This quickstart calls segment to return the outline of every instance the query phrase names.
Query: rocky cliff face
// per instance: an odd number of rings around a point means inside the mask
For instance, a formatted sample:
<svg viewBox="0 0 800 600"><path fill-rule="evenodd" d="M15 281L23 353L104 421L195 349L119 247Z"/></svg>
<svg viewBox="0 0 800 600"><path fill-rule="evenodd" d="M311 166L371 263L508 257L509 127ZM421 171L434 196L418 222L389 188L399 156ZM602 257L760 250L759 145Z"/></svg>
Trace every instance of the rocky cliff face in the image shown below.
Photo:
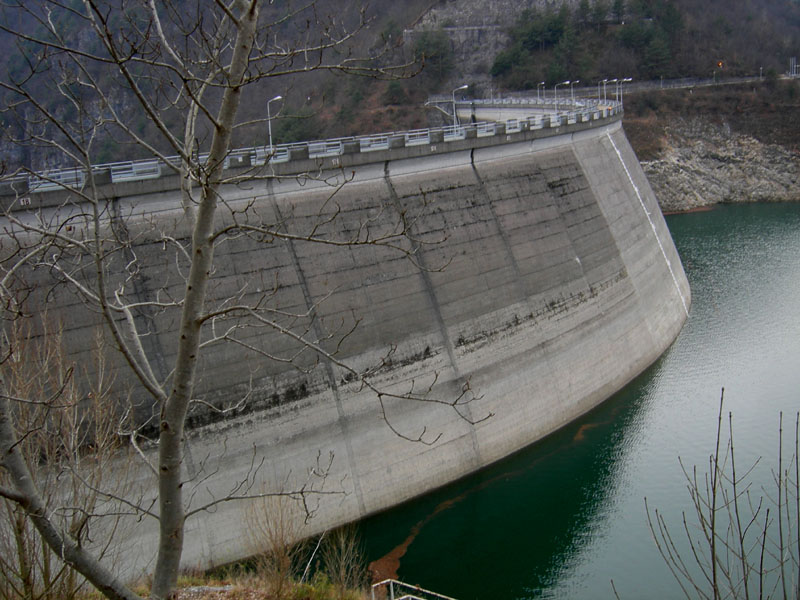
<svg viewBox="0 0 800 600"><path fill-rule="evenodd" d="M454 56L455 69L449 75L449 82L469 81L480 94L490 95L493 83L489 72L495 56L507 46L509 39L507 31L519 18L524 10L550 8L556 11L563 3L574 8L579 0L441 0L432 4L403 34L406 45L411 48L415 40L423 31L441 29L449 36Z"/></svg>
<svg viewBox="0 0 800 600"><path fill-rule="evenodd" d="M690 118L673 118L665 129L664 147L658 158L641 162L664 212L689 210L722 202L779 201L800 201L798 182L800 175L800 154L782 145L764 143L748 135L732 131L728 123L713 123L699 116Z"/></svg>
<svg viewBox="0 0 800 600"><path fill-rule="evenodd" d="M494 25L510 26L517 20L523 10L534 8L549 8L558 9L563 3L572 6L577 5L579 0L441 0L432 5L415 24L415 28L462 27Z"/></svg>

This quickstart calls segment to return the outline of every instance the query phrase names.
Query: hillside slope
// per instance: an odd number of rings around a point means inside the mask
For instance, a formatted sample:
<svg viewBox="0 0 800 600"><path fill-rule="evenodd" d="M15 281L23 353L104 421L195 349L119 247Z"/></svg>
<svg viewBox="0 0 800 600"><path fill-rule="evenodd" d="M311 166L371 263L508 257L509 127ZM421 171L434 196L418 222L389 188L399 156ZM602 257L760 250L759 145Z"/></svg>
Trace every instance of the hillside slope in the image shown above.
<svg viewBox="0 0 800 600"><path fill-rule="evenodd" d="M626 98L624 127L664 211L689 210L721 202L766 201L800 201L800 84L797 80L768 81L757 86L723 86L632 94Z"/></svg>
<svg viewBox="0 0 800 600"><path fill-rule="evenodd" d="M567 79L593 83L604 78L632 77L638 80L694 76L709 77L716 70L721 75L750 75L774 70L777 74L788 69L790 60L800 50L800 4L795 0L605 0L536 0L508 1L450 0L437 3L403 37L415 41L423 31L441 29L451 40L454 68L442 89L452 84L468 82L478 86L484 94L491 89L535 89L541 80L549 86Z"/></svg>

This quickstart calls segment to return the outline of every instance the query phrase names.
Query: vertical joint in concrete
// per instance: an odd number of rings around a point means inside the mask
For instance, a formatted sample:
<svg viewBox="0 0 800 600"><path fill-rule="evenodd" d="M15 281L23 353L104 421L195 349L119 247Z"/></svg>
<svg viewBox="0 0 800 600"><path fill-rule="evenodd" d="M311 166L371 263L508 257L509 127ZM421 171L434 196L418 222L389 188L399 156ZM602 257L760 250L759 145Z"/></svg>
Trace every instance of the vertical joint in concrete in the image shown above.
<svg viewBox="0 0 800 600"><path fill-rule="evenodd" d="M456 360L454 348L447 329L430 275L426 262L422 247L419 243L414 243L412 247L412 252L415 257L419 267L418 271L422 280L424 289L429 301L435 317L437 324L439 330L451 364L455 377L460 380L461 376ZM403 209L398 196L389 176L388 161L386 161L384 169L384 176L390 197L396 208L400 213Z"/></svg>
<svg viewBox="0 0 800 600"><path fill-rule="evenodd" d="M502 241L506 253L515 275L515 282L521 300L527 299L528 295L527 290L524 289L523 279L519 265L514 255L510 240L506 231L503 227L495 209L494 204L489 196L488 189L476 167L474 158L475 150L472 149L470 155L470 161L472 169L481 191L481 195L486 198L486 205L489 209L492 220Z"/></svg>
<svg viewBox="0 0 800 600"><path fill-rule="evenodd" d="M454 347L436 294L435 288L430 276L430 272L427 267L422 246L418 243L414 243L411 250L415 255L422 283L431 308L453 371L454 379L463 385L469 382L463 379L456 359ZM384 165L384 177L390 197L398 211L404 210L390 177L388 160ZM474 458L477 464L482 464L480 448L474 426L469 431ZM460 409L460 413L469 421L473 421L471 408L466 404Z"/></svg>
<svg viewBox="0 0 800 600"><path fill-rule="evenodd" d="M332 363L328 358L323 356L321 361L324 366L326 379L334 399L336 406L341 438L345 446L349 470L352 477L354 491L359 511L362 516L366 515L367 511L356 466L355 454L352 445L352 437L347 417L345 413L340 393ZM317 317L316 305L310 291L309 286L295 249L293 240L286 240L287 247L291 262L294 267L308 313L311 317L311 323L314 334L319 341L325 337L320 321ZM283 216L271 188L271 180L268 180L268 190L271 203L279 224L286 230L286 221Z"/></svg>

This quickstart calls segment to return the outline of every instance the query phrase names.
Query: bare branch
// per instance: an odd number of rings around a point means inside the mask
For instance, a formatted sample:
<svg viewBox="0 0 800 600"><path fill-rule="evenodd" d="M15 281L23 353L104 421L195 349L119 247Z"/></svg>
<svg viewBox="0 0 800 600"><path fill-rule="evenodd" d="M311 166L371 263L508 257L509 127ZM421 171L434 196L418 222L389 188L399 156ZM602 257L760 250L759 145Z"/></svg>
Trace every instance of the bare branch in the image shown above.
<svg viewBox="0 0 800 600"><path fill-rule="evenodd" d="M138 4L85 0L75 3L56 0L42 4L13 2L5 7L27 18L19 32L0 22L0 30L17 37L22 67L0 80L11 143L33 150L33 161L11 168L7 177L28 175L34 202L44 201L41 210L28 210L29 197L21 195L4 210L0 248L0 298L8 323L34 322L45 305L64 301L75 313L73 352L83 360L82 328L99 324L116 351L113 365L125 367L111 393L101 364L90 375L57 368L58 376L24 392L8 385L5 370L0 395L1 496L20 505L60 561L79 571L110 598L135 598L99 563L111 539L95 541L101 519L114 534L122 516L159 518L158 547L154 565L152 597L161 600L172 596L180 568L186 519L233 501L281 497L296 500L308 520L324 497L345 493L327 482L334 461L319 454L305 475L287 474L280 490L259 487L269 457L254 450L247 474L220 489L219 449L196 462L187 452L185 427L195 416L220 418L241 413L256 394L266 361L295 376L288 366L310 373L322 364L330 385L337 385L375 400L374 409L396 436L417 443L434 444L443 434L414 423L412 433L390 421L394 402L425 402L450 409L472 426L491 416L473 419L465 407L477 398L468 380L442 398L438 372L384 388L395 346L368 368L346 353L363 318L349 308L326 320L322 308L342 291L335 284L286 302L277 270L260 276L261 286L243 277L220 277L214 254L222 244L285 242L286 247L310 243L335 249L382 248L424 270L435 270L422 263L420 249L443 242L447 235L415 235L418 216L397 202L369 210L362 219L350 219L340 192L353 182L353 174L310 172L299 178L329 193L305 222L263 216L256 184L247 192L246 183L281 179L258 166L226 174L234 132L263 120L239 115L245 89L256 83L315 70L381 78L405 75L409 65L388 65L382 56L355 55L355 36L365 31L370 21L363 7L348 28L337 15L323 19L314 1L272 6L261 0L217 0L196 6L150 0ZM181 207L159 214L124 197L108 197L109 173L94 169L92 163L110 145L152 157L157 172L165 168L180 178ZM219 402L201 378L202 356L223 343L257 359L234 396ZM157 483L158 491L119 492L103 476L126 470L128 457ZM83 389L96 375L116 424L92 430L94 399ZM46 451L59 460L51 471L22 455L47 439L59 440ZM62 483L71 493L43 494L37 484ZM75 167L74 178L65 178L38 165ZM15 349L10 343L0 366L13 371ZM277 333L282 342L253 341L262 332ZM66 441L52 434L54 421L64 426ZM222 186L230 182L240 186L236 200ZM36 416L27 421L13 421L28 410ZM34 338L49 340L43 325ZM113 462L102 453L110 448L116 452ZM211 285L222 291L218 297L207 293ZM283 39L289 29L296 31L295 39ZM42 367L31 382L49 371ZM89 554L93 543L102 553Z"/></svg>

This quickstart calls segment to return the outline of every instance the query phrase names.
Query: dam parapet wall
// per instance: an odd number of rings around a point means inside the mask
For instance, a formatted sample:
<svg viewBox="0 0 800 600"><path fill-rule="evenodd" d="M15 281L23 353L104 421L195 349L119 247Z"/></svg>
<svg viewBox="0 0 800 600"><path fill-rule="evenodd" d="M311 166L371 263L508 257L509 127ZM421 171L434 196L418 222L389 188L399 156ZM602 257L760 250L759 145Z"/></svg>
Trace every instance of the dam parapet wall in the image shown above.
<svg viewBox="0 0 800 600"><path fill-rule="evenodd" d="M201 359L196 394L203 403L228 412L224 419L199 409L190 413L186 470L194 507L224 497L241 482L257 493L303 489L315 508L306 533L317 533L379 511L462 477L543 437L595 407L654 362L675 339L689 313L690 289L656 201L616 115L552 127L505 132L380 150L295 159L266 176L222 187L218 228L237 226L239 233L218 246L209 288L209 306L266 306L272 312L269 320L221 311ZM108 183L109 228L127 244L106 265L120 287L159 309L138 316L144 348L160 378L167 381L174 358L179 305L167 301L181 296L186 266L170 245L188 240L179 201L163 180ZM184 566L207 567L242 558L249 553L244 502L224 502L187 523ZM97 316L48 272L38 272L28 301L63 319L72 357L89 364ZM156 545L157 523L141 522L124 541L130 572L146 567ZM133 487L147 499L155 482L145 470ZM314 343L322 353L304 351L300 338ZM363 243L365 234L391 243ZM145 398L138 398L141 411L151 410ZM321 462L327 476L314 478Z"/></svg>
<svg viewBox="0 0 800 600"><path fill-rule="evenodd" d="M556 136L621 119L622 109L619 103L586 99L575 102L562 98L560 109L557 102L520 97L489 101L481 100L458 103L460 113L467 109L467 123L419 130L389 132L324 140L233 149L225 159L225 178L231 181L314 173L334 169L346 169L380 162L537 139ZM93 165L91 183L97 187L97 194L104 198L116 198L139 194L175 191L180 189L180 157L153 158ZM28 210L57 207L78 197L73 191L89 185L89 177L86 168L74 167L26 174L4 179L0 186L0 204L4 211ZM480 115L480 122L469 122L469 116Z"/></svg>

